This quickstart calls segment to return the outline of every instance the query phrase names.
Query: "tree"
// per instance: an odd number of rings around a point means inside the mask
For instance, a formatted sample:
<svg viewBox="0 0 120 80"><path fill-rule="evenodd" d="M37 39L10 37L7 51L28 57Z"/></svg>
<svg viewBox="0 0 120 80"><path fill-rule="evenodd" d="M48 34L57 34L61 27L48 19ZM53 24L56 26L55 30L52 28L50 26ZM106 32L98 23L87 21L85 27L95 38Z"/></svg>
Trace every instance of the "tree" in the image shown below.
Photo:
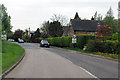
<svg viewBox="0 0 120 80"><path fill-rule="evenodd" d="M49 31L49 35L52 37L57 37L62 36L63 32L63 27L62 27L60 22L56 21L52 22L51 21L49 28L48 27Z"/></svg>
<svg viewBox="0 0 120 80"><path fill-rule="evenodd" d="M100 14L98 14L97 20L101 20L100 21L102 20L102 15Z"/></svg>
<svg viewBox="0 0 120 80"><path fill-rule="evenodd" d="M49 30L48 29L50 25L49 21L46 22L46 20L42 25L41 29L40 30L44 33L48 35L49 35Z"/></svg>
<svg viewBox="0 0 120 80"><path fill-rule="evenodd" d="M94 15L94 19L97 20L97 10Z"/></svg>
<svg viewBox="0 0 120 80"><path fill-rule="evenodd" d="M8 14L7 12L7 8L2 4L1 6L0 4L0 18L2 25L2 30L6 31L9 35L9 31L10 32L12 28L11 23L11 18Z"/></svg>
<svg viewBox="0 0 120 80"><path fill-rule="evenodd" d="M68 19L64 16L59 14L59 15L54 14L52 17L53 18L50 18L53 22L56 21L60 22L62 26L64 26L68 25Z"/></svg>
<svg viewBox="0 0 120 80"><path fill-rule="evenodd" d="M101 40L105 41L107 39L111 32L112 28L107 25L98 25L98 28L96 30L98 31L94 34L96 34L95 40Z"/></svg>
<svg viewBox="0 0 120 80"><path fill-rule="evenodd" d="M104 23L109 26L112 27L112 33L118 32L117 31L117 23L115 23L113 13L111 6L110 8L106 15L104 19Z"/></svg>
<svg viewBox="0 0 120 80"><path fill-rule="evenodd" d="M41 37L40 29L38 27L37 29L31 36L30 41L33 42L37 42L36 39L40 37Z"/></svg>
<svg viewBox="0 0 120 80"><path fill-rule="evenodd" d="M18 38L22 38L23 34L23 31L19 29L17 30L16 30L13 36L14 40L17 41L18 41Z"/></svg>
<svg viewBox="0 0 120 80"><path fill-rule="evenodd" d="M97 13L97 10L94 15L94 20L102 20L102 15Z"/></svg>
<svg viewBox="0 0 120 80"><path fill-rule="evenodd" d="M25 33L23 37L24 41L28 42L29 41L29 37L28 30L26 28Z"/></svg>
<svg viewBox="0 0 120 80"><path fill-rule="evenodd" d="M11 31L7 32L10 34L7 34L7 39L13 39L13 32Z"/></svg>

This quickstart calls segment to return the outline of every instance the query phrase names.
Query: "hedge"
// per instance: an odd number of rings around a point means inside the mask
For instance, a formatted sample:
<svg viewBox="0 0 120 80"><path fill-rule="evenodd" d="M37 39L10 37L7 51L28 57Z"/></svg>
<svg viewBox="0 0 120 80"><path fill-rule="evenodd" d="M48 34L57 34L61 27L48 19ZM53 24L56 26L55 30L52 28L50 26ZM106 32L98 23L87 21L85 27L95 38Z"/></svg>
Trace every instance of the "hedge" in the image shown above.
<svg viewBox="0 0 120 80"><path fill-rule="evenodd" d="M65 47L71 47L72 43L72 37L71 36L69 37L59 37L47 38L47 39L52 46ZM82 36L77 36L77 44L76 44L79 49L80 47L82 50L89 39L94 39L94 36L88 35L80 35Z"/></svg>
<svg viewBox="0 0 120 80"><path fill-rule="evenodd" d="M87 46L86 44L87 48L86 50L88 51L95 52L111 53L114 54L119 54L120 50L119 52L120 48L119 45L120 43L117 41L110 41L102 42L98 41L96 42L93 40L89 40Z"/></svg>
<svg viewBox="0 0 120 80"><path fill-rule="evenodd" d="M76 47L82 49L85 47L83 46L87 46L86 50L88 51L95 52L101 52L106 53L119 54L120 50L119 52L120 49L119 48L119 42L117 41L113 41L99 42L101 41L97 42L99 41L95 42L95 40L94 42L95 36L89 35L79 35L81 36L77 36L77 42ZM63 47L73 47L72 41L72 37L55 37L51 38L47 38L47 39L52 46Z"/></svg>

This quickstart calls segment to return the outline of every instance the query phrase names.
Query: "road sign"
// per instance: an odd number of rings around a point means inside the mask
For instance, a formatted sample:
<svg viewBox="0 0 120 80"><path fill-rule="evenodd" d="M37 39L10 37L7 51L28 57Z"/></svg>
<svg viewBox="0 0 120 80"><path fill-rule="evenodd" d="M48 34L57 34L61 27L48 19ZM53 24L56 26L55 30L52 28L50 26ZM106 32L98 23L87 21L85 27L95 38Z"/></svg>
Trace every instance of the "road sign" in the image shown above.
<svg viewBox="0 0 120 80"><path fill-rule="evenodd" d="M73 37L75 40L76 36L77 35L73 35L72 39Z"/></svg>
<svg viewBox="0 0 120 80"><path fill-rule="evenodd" d="M72 39L72 43L77 43L76 35L73 35Z"/></svg>
<svg viewBox="0 0 120 80"><path fill-rule="evenodd" d="M75 38L76 39L72 38L72 43L77 43L77 39Z"/></svg>

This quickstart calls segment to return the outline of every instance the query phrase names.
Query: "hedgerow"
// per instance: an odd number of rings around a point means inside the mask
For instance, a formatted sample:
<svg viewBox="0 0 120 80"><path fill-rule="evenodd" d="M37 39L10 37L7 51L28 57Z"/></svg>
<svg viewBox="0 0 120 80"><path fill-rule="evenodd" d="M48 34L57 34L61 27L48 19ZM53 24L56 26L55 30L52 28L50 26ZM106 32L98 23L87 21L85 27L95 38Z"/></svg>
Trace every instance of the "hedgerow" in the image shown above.
<svg viewBox="0 0 120 80"><path fill-rule="evenodd" d="M106 53L119 54L119 42L117 41L107 41L103 42L99 41L95 41L95 36L89 35L81 35L77 36L77 38L76 48L78 48L82 49L86 46L87 46L86 50L88 51L95 52L101 52ZM60 47L73 47L72 41L72 37L71 36L69 37L55 37L47 38L48 42L49 40L50 45Z"/></svg>

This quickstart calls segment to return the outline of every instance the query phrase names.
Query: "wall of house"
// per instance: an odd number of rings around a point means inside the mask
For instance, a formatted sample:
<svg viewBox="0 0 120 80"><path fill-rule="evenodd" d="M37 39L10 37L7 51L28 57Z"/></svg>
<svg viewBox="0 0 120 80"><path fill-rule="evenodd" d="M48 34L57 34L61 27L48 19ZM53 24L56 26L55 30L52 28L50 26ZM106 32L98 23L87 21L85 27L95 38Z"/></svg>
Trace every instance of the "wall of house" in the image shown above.
<svg viewBox="0 0 120 80"><path fill-rule="evenodd" d="M73 26L69 26L68 36L70 36L74 35L74 31L72 27Z"/></svg>
<svg viewBox="0 0 120 80"><path fill-rule="evenodd" d="M82 34L92 34L89 32L82 32L78 31L74 33L77 35Z"/></svg>

